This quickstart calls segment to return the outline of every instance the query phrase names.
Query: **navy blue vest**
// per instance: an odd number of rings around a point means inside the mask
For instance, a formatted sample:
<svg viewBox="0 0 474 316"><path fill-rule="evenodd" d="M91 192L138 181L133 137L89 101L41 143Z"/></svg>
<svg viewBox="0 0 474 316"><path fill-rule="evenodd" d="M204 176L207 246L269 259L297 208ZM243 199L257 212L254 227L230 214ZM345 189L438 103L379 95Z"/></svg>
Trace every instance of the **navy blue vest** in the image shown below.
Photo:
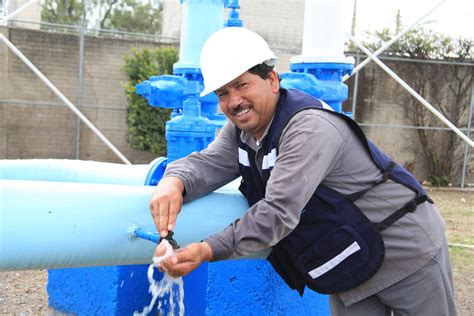
<svg viewBox="0 0 474 316"><path fill-rule="evenodd" d="M298 225L290 234L273 247L268 259L274 268L290 287L297 290L302 296L305 286L318 292L328 294L343 292L355 287L369 279L378 270L384 259L385 249L380 232L406 214L415 210L417 205L426 201L431 201L415 177L400 165L392 161L366 137L357 123L345 115L324 109L320 101L311 96L296 90L281 90L273 121L268 133L262 143L264 154L261 176L256 165L255 158L256 152L240 140L241 131L237 128L237 140L239 144L239 168L243 179L239 189L246 198L251 206L264 198L266 185L278 154L278 146L281 134L289 120L298 112L308 109L316 109L329 112L344 119L355 133L369 154L373 162L381 171L383 176L369 188L346 196L320 183L302 212ZM416 193L416 197L399 210L395 210L389 217L378 223L372 223L357 207L354 202L375 186L385 182L388 178L407 187Z"/></svg>

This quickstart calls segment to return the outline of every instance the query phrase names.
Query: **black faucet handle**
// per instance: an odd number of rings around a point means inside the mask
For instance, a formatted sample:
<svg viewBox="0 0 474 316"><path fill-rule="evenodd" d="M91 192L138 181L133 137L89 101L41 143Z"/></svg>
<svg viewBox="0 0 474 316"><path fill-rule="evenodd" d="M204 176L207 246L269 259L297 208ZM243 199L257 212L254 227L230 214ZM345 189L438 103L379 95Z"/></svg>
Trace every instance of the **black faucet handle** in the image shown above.
<svg viewBox="0 0 474 316"><path fill-rule="evenodd" d="M160 243L163 239L167 240L174 250L180 248L176 240L174 239L173 238L174 232L172 231L168 231L168 233L166 237L160 237L159 242Z"/></svg>

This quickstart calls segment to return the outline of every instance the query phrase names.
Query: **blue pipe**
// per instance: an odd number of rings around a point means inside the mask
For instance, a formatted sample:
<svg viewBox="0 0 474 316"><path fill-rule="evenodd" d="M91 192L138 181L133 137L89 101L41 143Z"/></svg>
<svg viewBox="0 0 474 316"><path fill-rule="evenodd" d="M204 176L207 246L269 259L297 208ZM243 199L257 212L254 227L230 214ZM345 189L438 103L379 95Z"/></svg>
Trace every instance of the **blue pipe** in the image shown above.
<svg viewBox="0 0 474 316"><path fill-rule="evenodd" d="M196 69L200 68L200 55L201 49L207 39L210 35L223 27L223 23L224 7L227 6L227 0L181 0L183 14L182 19L180 45L180 51L179 62L173 66L175 71L181 73L180 69Z"/></svg>
<svg viewBox="0 0 474 316"><path fill-rule="evenodd" d="M115 265L150 264L155 245L145 240L130 238L130 230L137 226L148 232L156 231L148 209L149 198L155 187L134 185L16 180L2 179L0 183L1 200L0 213L2 220L2 228L0 232L0 270L47 269ZM176 241L181 245L197 242L226 228L229 223L242 216L248 208L248 204L232 184L195 201L184 204L180 217L175 230ZM203 209L206 215L203 221Z"/></svg>

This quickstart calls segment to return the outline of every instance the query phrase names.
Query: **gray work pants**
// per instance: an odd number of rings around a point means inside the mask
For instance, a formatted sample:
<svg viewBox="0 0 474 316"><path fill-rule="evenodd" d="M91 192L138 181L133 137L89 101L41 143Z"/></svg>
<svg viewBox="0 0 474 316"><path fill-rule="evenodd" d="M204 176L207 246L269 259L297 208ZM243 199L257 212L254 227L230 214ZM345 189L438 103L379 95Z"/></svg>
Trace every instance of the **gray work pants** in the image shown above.
<svg viewBox="0 0 474 316"><path fill-rule="evenodd" d="M330 295L331 316L355 316L388 315L403 316L407 315L452 316L456 315L456 311L451 269L449 257L448 246L446 241L438 253L429 263L419 270L411 275L374 295L356 303L346 307L340 299L335 295Z"/></svg>

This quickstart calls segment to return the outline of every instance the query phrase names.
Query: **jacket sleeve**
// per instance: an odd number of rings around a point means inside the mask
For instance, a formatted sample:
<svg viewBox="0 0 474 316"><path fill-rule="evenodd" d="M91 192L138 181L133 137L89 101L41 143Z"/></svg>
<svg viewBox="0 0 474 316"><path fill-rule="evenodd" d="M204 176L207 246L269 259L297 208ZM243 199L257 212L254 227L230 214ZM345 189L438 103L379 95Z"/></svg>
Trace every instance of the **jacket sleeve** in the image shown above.
<svg viewBox="0 0 474 316"><path fill-rule="evenodd" d="M228 121L215 140L207 148L200 152L195 152L184 158L174 161L167 166L164 177L171 176L177 177L183 181L186 192L183 200L188 201L209 193L233 180L239 176L238 157L238 150L235 131L235 126Z"/></svg>
<svg viewBox="0 0 474 316"><path fill-rule="evenodd" d="M343 151L344 137L336 126L326 118L313 111L302 111L293 117L285 128L280 139L279 153L266 188L266 194L264 198L254 205L240 218L223 231L210 237L206 240L210 245L213 252L213 260L217 260L248 255L260 250L273 246L286 236L295 228L299 221L301 211L307 203L317 187L331 170L337 169Z"/></svg>

